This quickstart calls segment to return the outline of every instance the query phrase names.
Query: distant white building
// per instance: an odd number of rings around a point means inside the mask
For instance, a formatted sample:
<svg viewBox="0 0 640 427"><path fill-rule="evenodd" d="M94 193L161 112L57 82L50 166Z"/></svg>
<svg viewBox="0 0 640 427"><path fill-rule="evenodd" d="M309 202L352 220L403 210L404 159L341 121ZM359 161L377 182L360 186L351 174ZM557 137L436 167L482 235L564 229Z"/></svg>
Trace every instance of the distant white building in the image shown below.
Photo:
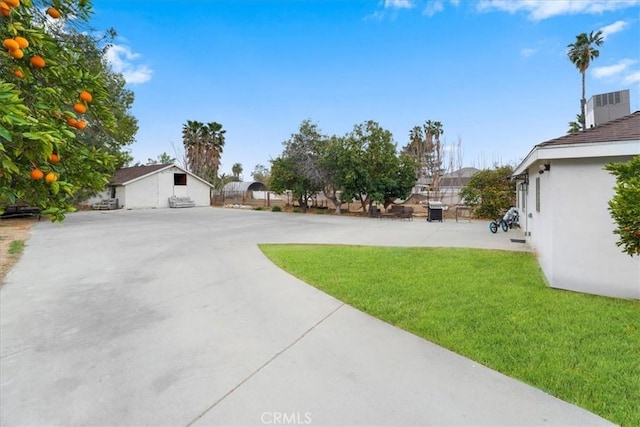
<svg viewBox="0 0 640 427"><path fill-rule="evenodd" d="M628 89L619 91L595 95L588 100L586 106L585 121L587 129L594 127L630 114L630 93Z"/></svg>
<svg viewBox="0 0 640 427"><path fill-rule="evenodd" d="M481 170L473 167L465 167L455 171L449 172L442 175L439 182L440 188L439 194L435 194L435 192L431 191L433 178L420 178L413 189L413 195L428 195L430 199L437 199L445 205L456 205L460 203L460 190L469 183L471 177Z"/></svg>
<svg viewBox="0 0 640 427"><path fill-rule="evenodd" d="M182 168L172 164L137 166L125 168L116 171L109 185L108 192L108 197L118 200L118 207L129 209L158 208L169 208L169 198L173 196L183 198L189 198L197 206L210 206L212 185L204 180Z"/></svg>

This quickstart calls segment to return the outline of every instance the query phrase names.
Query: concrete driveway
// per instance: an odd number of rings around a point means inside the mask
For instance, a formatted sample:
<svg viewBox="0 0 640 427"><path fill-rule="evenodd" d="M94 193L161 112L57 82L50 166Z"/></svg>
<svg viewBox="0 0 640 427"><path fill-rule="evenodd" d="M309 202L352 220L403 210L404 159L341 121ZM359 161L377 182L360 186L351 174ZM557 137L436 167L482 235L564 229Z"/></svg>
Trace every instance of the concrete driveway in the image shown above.
<svg viewBox="0 0 640 427"><path fill-rule="evenodd" d="M423 220L401 221L202 208L177 210L109 211L70 214L63 225L42 222L34 227L23 257L8 276L0 294L0 425L165 425L169 426L240 425L607 425L605 420L357 311L274 267L255 245L262 242L291 242L431 246L461 246L527 250L524 244L510 242L516 232L490 234L486 222L428 223Z"/></svg>

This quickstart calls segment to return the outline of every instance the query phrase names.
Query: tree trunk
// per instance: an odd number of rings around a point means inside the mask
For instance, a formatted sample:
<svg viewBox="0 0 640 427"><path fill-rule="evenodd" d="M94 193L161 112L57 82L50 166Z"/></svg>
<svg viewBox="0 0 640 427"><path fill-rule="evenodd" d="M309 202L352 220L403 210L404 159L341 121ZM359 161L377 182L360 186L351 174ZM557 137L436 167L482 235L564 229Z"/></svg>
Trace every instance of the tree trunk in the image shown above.
<svg viewBox="0 0 640 427"><path fill-rule="evenodd" d="M363 198L362 195L359 195L359 199L361 204L361 207L363 211L363 215L366 215L367 209L366 210L366 205L367 201L366 198Z"/></svg>
<svg viewBox="0 0 640 427"><path fill-rule="evenodd" d="M330 200L334 204L335 208L335 214L341 215L341 202L338 198L335 189L330 192L325 188L324 187L323 192L326 198Z"/></svg>
<svg viewBox="0 0 640 427"><path fill-rule="evenodd" d="M583 70L582 75L582 88L581 109L581 115L582 113L581 120L582 130L586 130L586 102L585 95L586 97L585 91L586 93L585 84L585 74L586 74Z"/></svg>

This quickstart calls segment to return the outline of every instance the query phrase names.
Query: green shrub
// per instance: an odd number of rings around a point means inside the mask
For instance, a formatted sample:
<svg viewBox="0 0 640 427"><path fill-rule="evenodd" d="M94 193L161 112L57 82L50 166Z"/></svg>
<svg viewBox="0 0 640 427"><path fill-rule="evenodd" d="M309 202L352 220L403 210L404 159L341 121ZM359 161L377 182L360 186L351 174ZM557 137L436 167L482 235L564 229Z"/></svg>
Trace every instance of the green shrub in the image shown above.
<svg viewBox="0 0 640 427"><path fill-rule="evenodd" d="M273 212L281 212L282 210L282 208L281 207L276 205L277 206L273 206L271 210Z"/></svg>
<svg viewBox="0 0 640 427"><path fill-rule="evenodd" d="M264 209L261 207L254 207L253 210L256 211L261 211Z"/></svg>
<svg viewBox="0 0 640 427"><path fill-rule="evenodd" d="M501 166L494 169L486 169L477 173L470 179L468 184L461 189L460 195L464 203L472 208L474 216L480 218L500 218L509 208L515 204L515 181L509 180L514 170L509 166Z"/></svg>
<svg viewBox="0 0 640 427"><path fill-rule="evenodd" d="M631 256L640 255L640 156L636 156L627 162L623 163L612 163L605 166L606 170L613 174L616 178L615 194L609 202L609 211L616 224L615 234L619 235L619 239L616 244L621 248L623 252Z"/></svg>

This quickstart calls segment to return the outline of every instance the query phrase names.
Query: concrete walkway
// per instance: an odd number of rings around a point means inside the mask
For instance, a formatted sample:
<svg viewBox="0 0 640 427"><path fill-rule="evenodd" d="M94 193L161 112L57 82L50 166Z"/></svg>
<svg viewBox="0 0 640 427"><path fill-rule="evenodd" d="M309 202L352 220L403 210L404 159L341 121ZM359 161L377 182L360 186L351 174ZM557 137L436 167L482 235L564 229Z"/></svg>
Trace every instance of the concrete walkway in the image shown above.
<svg viewBox="0 0 640 427"><path fill-rule="evenodd" d="M425 246L460 246L526 250L526 245L510 242L517 232L490 234L486 222L428 223L424 220L402 221L203 208L162 210L85 212L70 215L63 225L42 222L35 226L21 261L10 272L0 294L0 425L161 425L165 426L246 425L607 425L607 421L364 314L298 280L272 265L256 247L259 242L294 242Z"/></svg>

